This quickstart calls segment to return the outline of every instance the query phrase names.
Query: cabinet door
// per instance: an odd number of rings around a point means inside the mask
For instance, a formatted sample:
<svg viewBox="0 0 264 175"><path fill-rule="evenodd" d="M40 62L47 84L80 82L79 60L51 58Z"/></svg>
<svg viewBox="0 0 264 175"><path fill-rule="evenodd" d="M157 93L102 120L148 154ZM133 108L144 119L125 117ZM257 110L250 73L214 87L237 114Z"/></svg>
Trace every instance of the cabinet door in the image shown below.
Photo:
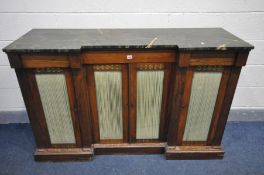
<svg viewBox="0 0 264 175"><path fill-rule="evenodd" d="M160 141L165 139L165 127L166 107L168 88L170 68L170 64L160 63L135 63L130 65L130 128L130 137L132 142L147 142Z"/></svg>
<svg viewBox="0 0 264 175"><path fill-rule="evenodd" d="M184 95L189 103L187 111L186 110L185 127L181 129L183 130L182 145L210 145L210 142L214 134L214 130L218 120L220 108L222 106L222 102L229 74L228 68L220 67L206 66L204 67L198 67L190 68L187 74L189 74L187 81L189 81L189 87L186 88Z"/></svg>
<svg viewBox="0 0 264 175"><path fill-rule="evenodd" d="M118 143L127 142L128 136L128 76L127 65L121 64L101 64L99 65L89 65L87 69L87 73L89 90L90 99L92 116L93 120L93 127L94 139L96 143L110 143L114 142Z"/></svg>
<svg viewBox="0 0 264 175"><path fill-rule="evenodd" d="M30 88L32 95L33 100L36 107L38 118L41 122L38 122L43 126L36 126L43 129L42 135L37 135L36 137L45 137L49 138L45 142L46 147L80 147L81 145L79 126L77 115L75 112L75 99L71 72L65 69L55 68L50 68L48 69L41 69L30 71L28 71L28 77L30 84Z"/></svg>

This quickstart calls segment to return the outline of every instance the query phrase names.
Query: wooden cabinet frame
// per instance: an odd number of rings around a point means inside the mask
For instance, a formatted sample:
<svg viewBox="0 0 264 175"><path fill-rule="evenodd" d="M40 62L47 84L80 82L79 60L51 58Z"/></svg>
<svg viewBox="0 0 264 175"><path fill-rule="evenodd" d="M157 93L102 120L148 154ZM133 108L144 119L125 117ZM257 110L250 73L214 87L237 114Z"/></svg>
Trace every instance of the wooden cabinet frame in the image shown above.
<svg viewBox="0 0 264 175"><path fill-rule="evenodd" d="M58 160L81 159L89 159L95 154L130 153L128 154L165 153L167 159L185 159L222 158L224 153L223 149L220 146L224 130L238 80L241 69L246 63L249 50L241 51L194 51L160 50L149 49L146 50L91 51L73 54L49 54L45 53L33 54L22 54L10 53L8 54L10 62L12 68L15 68L19 83L32 127L36 142L37 148L35 155L35 160ZM48 70L62 70L65 76L67 85L72 119L76 141L75 145L65 144L51 144L35 78L35 73L38 69L48 72ZM210 66L223 67L217 71L223 72L212 119L207 141L199 142L194 141L190 142L183 142L183 137L190 97L193 73L200 66ZM109 140L101 141L99 135L95 88L94 72L93 66L102 64L117 64L121 65L122 78L123 120L123 140L119 140L113 141ZM159 139L152 139L136 140L136 85L137 79L136 75L138 66L144 64L160 64L164 65L164 69L163 92L159 133ZM127 59L128 55L132 55L132 59Z"/></svg>

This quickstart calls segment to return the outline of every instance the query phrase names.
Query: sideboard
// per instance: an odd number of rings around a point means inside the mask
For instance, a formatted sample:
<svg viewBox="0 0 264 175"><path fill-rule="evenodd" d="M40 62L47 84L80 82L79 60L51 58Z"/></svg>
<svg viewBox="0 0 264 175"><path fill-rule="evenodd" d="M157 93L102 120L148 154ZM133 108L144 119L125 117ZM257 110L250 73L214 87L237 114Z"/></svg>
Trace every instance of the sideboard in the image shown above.
<svg viewBox="0 0 264 175"><path fill-rule="evenodd" d="M223 159L224 151L221 147L221 142L241 69L246 63L249 53L253 46L221 28L179 28L177 29L33 29L2 50L7 53L11 67L15 69L36 142L35 160L76 160L89 159L98 154L165 154L166 159Z"/></svg>

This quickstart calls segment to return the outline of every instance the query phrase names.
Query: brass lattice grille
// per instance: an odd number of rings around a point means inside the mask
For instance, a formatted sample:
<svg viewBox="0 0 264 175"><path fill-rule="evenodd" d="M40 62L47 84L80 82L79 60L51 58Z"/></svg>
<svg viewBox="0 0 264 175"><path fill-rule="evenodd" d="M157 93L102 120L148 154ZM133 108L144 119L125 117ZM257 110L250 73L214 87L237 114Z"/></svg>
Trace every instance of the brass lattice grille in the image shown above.
<svg viewBox="0 0 264 175"><path fill-rule="evenodd" d="M36 74L36 80L41 100L49 133L50 139L52 144L72 144L76 142L75 139L73 125L71 117L67 87L64 74L59 73L55 74L44 74Z"/></svg>
<svg viewBox="0 0 264 175"><path fill-rule="evenodd" d="M96 90L96 94L98 114L99 122L100 135L100 139L122 139L123 137L122 114L122 73L119 71L95 71L94 74L95 78Z"/></svg>
<svg viewBox="0 0 264 175"><path fill-rule="evenodd" d="M190 101L189 105L187 119L183 139L185 141L206 141L210 127L211 122L214 110L216 100L220 83L221 82L222 72L195 72L193 78L191 92Z"/></svg>
<svg viewBox="0 0 264 175"><path fill-rule="evenodd" d="M159 132L160 116L162 99L163 85L164 71L162 70L151 70L149 71L137 71L137 123L136 138L139 139L157 139L159 136Z"/></svg>

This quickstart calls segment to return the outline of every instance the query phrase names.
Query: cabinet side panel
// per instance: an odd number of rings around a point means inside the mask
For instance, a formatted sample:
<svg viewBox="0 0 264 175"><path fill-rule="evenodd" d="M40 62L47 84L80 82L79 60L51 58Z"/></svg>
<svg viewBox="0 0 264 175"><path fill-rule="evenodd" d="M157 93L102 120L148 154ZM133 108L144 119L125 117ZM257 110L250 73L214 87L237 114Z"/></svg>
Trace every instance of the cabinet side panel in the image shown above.
<svg viewBox="0 0 264 175"><path fill-rule="evenodd" d="M207 139L214 110L216 100L222 75L222 72L195 72L193 78L190 101L189 105L187 119L183 139L183 141L206 141Z"/></svg>
<svg viewBox="0 0 264 175"><path fill-rule="evenodd" d="M41 101L43 108L48 129L50 138L52 144L71 144L76 143L71 115L71 111L70 110L68 92L64 74L36 74L36 80L40 96Z"/></svg>
<svg viewBox="0 0 264 175"><path fill-rule="evenodd" d="M96 94L97 106L99 122L100 138L101 140L106 139L122 139L123 137L122 110L122 73L119 71L95 71L94 74L95 80Z"/></svg>
<svg viewBox="0 0 264 175"><path fill-rule="evenodd" d="M136 139L158 139L159 137L159 132L160 118L162 99L163 86L164 72L163 70L155 70L153 71L138 71L137 74L137 122Z"/></svg>

